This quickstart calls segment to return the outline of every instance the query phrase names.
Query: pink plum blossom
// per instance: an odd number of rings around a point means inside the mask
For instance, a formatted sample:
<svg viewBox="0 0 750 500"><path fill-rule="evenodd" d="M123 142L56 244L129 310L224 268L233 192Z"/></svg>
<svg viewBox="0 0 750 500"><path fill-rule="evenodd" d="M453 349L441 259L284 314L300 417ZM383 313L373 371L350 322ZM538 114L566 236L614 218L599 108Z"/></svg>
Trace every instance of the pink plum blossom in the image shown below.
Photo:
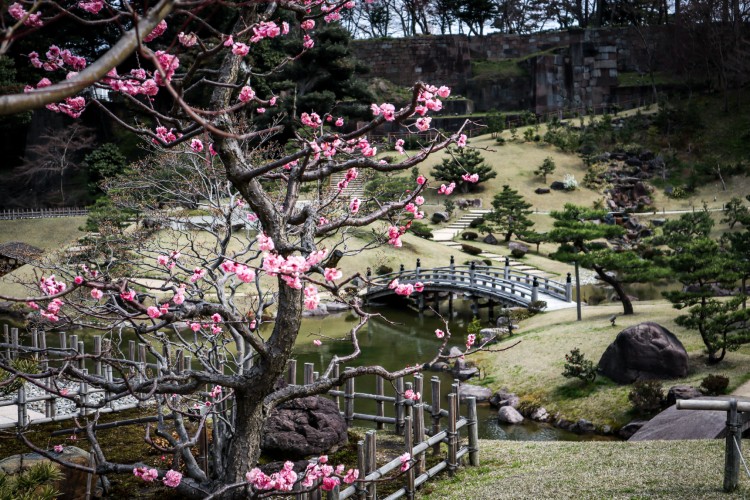
<svg viewBox="0 0 750 500"><path fill-rule="evenodd" d="M318 339L316 339L312 341L315 346L320 346L322 345L322 341Z"/></svg>
<svg viewBox="0 0 750 500"><path fill-rule="evenodd" d="M407 470L409 467L411 458L411 454L407 452L406 452L399 457L401 462L401 466L400 469L402 472Z"/></svg>
<svg viewBox="0 0 750 500"><path fill-rule="evenodd" d="M149 306L147 310L147 315L153 319L159 318L162 314L159 308L158 308L154 306Z"/></svg>
<svg viewBox="0 0 750 500"><path fill-rule="evenodd" d="M315 26L315 21L311 19L309 19L300 23L300 28L304 30L308 31L314 28Z"/></svg>
<svg viewBox="0 0 750 500"><path fill-rule="evenodd" d="M243 86L240 92L239 96L239 100L242 102L247 102L255 98L255 93L251 87L249 86Z"/></svg>
<svg viewBox="0 0 750 500"><path fill-rule="evenodd" d="M342 271L339 270L335 268L325 268L324 273L325 279L332 282L341 278L343 275Z"/></svg>
<svg viewBox="0 0 750 500"><path fill-rule="evenodd" d="M149 42L162 35L166 30L168 26L165 20L161 20L157 26L147 35L143 39L144 42Z"/></svg>
<svg viewBox="0 0 750 500"><path fill-rule="evenodd" d="M182 479L182 474L179 472L174 470L170 470L166 472L165 476L162 481L165 486L172 488L178 487Z"/></svg>
<svg viewBox="0 0 750 500"><path fill-rule="evenodd" d="M186 35L183 31L178 34L178 39L179 43L186 47L191 47L195 45L198 41L197 35L192 32Z"/></svg>
<svg viewBox="0 0 750 500"><path fill-rule="evenodd" d="M416 401L417 401L421 398L421 394L418 392L416 392L411 389L407 389L404 393L404 397L409 400Z"/></svg>
<svg viewBox="0 0 750 500"><path fill-rule="evenodd" d="M342 117L338 117L334 123L336 127L341 127L344 125L344 121Z"/></svg>
<svg viewBox="0 0 750 500"><path fill-rule="evenodd" d="M416 282L414 285L414 290L419 293L422 293L424 289L424 284L421 282Z"/></svg>
<svg viewBox="0 0 750 500"><path fill-rule="evenodd" d="M57 453L62 453L64 449L64 447L62 444L58 444L54 446L54 451Z"/></svg>
<svg viewBox="0 0 750 500"><path fill-rule="evenodd" d="M403 147L405 143L406 142L402 139L398 139L394 145L394 149L401 154L405 154L404 148Z"/></svg>
<svg viewBox="0 0 750 500"><path fill-rule="evenodd" d="M461 134L456 142L457 146L461 148L466 146L467 138L468 137L464 134Z"/></svg>
<svg viewBox="0 0 750 500"><path fill-rule="evenodd" d="M419 175L416 180L417 184L419 185L423 185L426 183L426 179L423 175Z"/></svg>
<svg viewBox="0 0 750 500"><path fill-rule="evenodd" d="M349 209L352 214L356 214L359 210L361 202L358 198L354 198L350 201L349 205Z"/></svg>
<svg viewBox="0 0 750 500"><path fill-rule="evenodd" d="M82 276L76 276L74 279L74 283L77 285L79 285L83 283L84 279Z"/></svg>
<svg viewBox="0 0 750 500"><path fill-rule="evenodd" d="M202 141L195 138L191 140L190 148L195 152L198 153L202 152L204 147Z"/></svg>
<svg viewBox="0 0 750 500"><path fill-rule="evenodd" d="M222 322L222 316L218 313L214 313L211 317L211 318L214 323L218 323Z"/></svg>
<svg viewBox="0 0 750 500"><path fill-rule="evenodd" d="M96 288L92 288L90 293L91 297L97 300L101 299L103 297L103 293L102 290Z"/></svg>
<svg viewBox="0 0 750 500"><path fill-rule="evenodd" d="M435 332L436 337L439 339L443 339L445 335L445 333L444 331L440 329L436 329Z"/></svg>

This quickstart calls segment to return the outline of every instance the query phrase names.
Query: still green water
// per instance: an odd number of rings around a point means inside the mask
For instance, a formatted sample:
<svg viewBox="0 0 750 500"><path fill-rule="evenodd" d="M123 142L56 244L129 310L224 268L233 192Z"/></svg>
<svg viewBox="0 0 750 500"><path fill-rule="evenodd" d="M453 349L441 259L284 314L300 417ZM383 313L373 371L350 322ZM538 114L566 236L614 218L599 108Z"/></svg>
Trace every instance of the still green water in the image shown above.
<svg viewBox="0 0 750 500"><path fill-rule="evenodd" d="M372 320L358 333L362 353L350 366L380 365L389 370L396 370L409 365L422 364L432 358L440 344L434 333L437 328L445 329L443 322L432 311L421 314L405 306L380 307L372 310L385 316L388 321L378 317ZM345 356L351 352L351 344L347 339L351 328L357 324L357 318L353 314L342 313L320 318L304 318L293 356L297 361L298 382L302 381L304 363L313 363L316 371L322 371L334 355ZM520 425L498 424L497 411L486 404L479 404L478 409L480 438L489 439L532 440L570 440L597 439L593 436L581 436L543 424L528 421ZM468 301L455 301L456 309L450 323L453 338L450 345L462 347L465 341L467 324L471 316ZM425 371L423 398L426 403L431 403L430 378L437 375L441 380L442 408L446 406L445 394L449 393L453 380L449 373ZM375 377L367 376L356 379L355 392L375 393ZM99 331L79 329L74 331L85 344L86 352L93 353L93 336L103 334ZM122 351L127 353L128 341L135 339L131 331L112 332L113 343L119 344ZM355 400L355 413L375 414L375 403L367 400ZM59 346L58 333L48 332L48 346ZM393 417L393 405L385 404L385 414ZM394 389L386 382L385 395L394 395ZM9 323L22 327L8 318L0 317L0 323ZM313 343L313 339L321 339L322 345L317 347ZM473 379L470 383L481 384L482 373L478 379ZM487 312L483 310L482 316L487 324ZM357 421L356 425L375 425ZM447 312L447 304L443 304L443 313ZM461 415L467 412L462 405ZM512 356L512 350L503 355Z"/></svg>

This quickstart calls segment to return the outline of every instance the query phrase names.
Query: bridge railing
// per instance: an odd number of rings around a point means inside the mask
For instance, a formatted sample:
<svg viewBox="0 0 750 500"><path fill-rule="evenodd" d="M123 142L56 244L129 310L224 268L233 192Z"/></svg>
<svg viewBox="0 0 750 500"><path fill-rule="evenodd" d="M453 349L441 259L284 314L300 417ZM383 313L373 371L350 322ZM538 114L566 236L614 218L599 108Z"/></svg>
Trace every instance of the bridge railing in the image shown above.
<svg viewBox="0 0 750 500"><path fill-rule="evenodd" d="M506 258L506 265L502 268L472 265L466 266L455 266L451 257L451 266L425 269L421 268L419 258L415 269L405 270L403 264L399 271L382 275L370 280L375 290L387 285L395 279L404 282L428 281L438 284L447 284L479 286L493 290L500 290L504 293L509 292L526 300L536 301L533 295L540 292L547 295L570 302L572 298L572 288L570 274L565 284L543 277L521 271L513 270Z"/></svg>

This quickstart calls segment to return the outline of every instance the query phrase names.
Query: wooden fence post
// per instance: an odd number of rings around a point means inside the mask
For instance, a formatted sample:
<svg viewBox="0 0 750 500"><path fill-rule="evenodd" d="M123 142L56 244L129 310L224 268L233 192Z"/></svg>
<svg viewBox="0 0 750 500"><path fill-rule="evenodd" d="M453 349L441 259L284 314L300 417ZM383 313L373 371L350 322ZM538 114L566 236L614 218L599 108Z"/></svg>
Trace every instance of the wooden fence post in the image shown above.
<svg viewBox="0 0 750 500"><path fill-rule="evenodd" d="M19 339L19 335L18 328L11 328L11 341L12 347L11 345L10 359L15 359L18 357Z"/></svg>
<svg viewBox="0 0 750 500"><path fill-rule="evenodd" d="M404 405L403 401L404 385L403 377L396 378L396 390L394 406L395 406L395 432L398 436L403 434L404 420Z"/></svg>
<svg viewBox="0 0 750 500"><path fill-rule="evenodd" d="M11 359L11 349L9 343L10 345L10 334L9 325L5 324L3 326L3 337L4 343L9 346L7 347L6 348L6 359L9 360Z"/></svg>
<svg viewBox="0 0 750 500"><path fill-rule="evenodd" d="M102 365L101 361L102 347L102 337L99 335L93 335L94 345L95 367L95 373L98 377L102 375Z"/></svg>
<svg viewBox="0 0 750 500"><path fill-rule="evenodd" d="M441 383L439 377L433 376L431 379L431 404L432 426L432 436L440 432L441 405L440 386ZM437 456L440 452L440 442L433 444L433 454Z"/></svg>
<svg viewBox="0 0 750 500"><path fill-rule="evenodd" d="M346 379L345 386L345 419L347 424L347 428L351 427L353 422L354 406L354 399L355 381L354 377ZM345 372L353 371L353 368L346 368Z"/></svg>
<svg viewBox="0 0 750 500"><path fill-rule="evenodd" d="M340 375L340 364L336 363L334 367L333 374L334 379L337 379ZM340 410L340 398L338 395L334 396L334 401L338 409ZM338 390L340 390L340 386L338 386L334 387Z"/></svg>
<svg viewBox="0 0 750 500"><path fill-rule="evenodd" d="M290 385L296 385L296 379L297 377L296 373L297 361L293 359L288 360L287 375L287 380Z"/></svg>
<svg viewBox="0 0 750 500"><path fill-rule="evenodd" d="M413 414L414 416L414 445L417 446L423 442L425 434L424 429L424 409L422 397L423 389L423 378L421 374L416 374L414 378L415 392L419 394L419 398L415 402ZM419 475L424 471L426 463L425 452L419 454L419 457L416 466L416 474Z"/></svg>
<svg viewBox="0 0 750 500"><path fill-rule="evenodd" d="M314 372L314 363L304 363L303 382L304 385L312 384L314 380L313 374Z"/></svg>
<svg viewBox="0 0 750 500"><path fill-rule="evenodd" d="M370 430L365 433L365 444L366 462L365 475L369 474L376 470L377 468L376 431ZM377 500L377 486L376 482L372 482L366 485L367 492L366 495L367 500ZM365 476L361 476L363 479Z"/></svg>
<svg viewBox="0 0 750 500"><path fill-rule="evenodd" d="M25 387L22 383L17 392L17 408L18 414L17 421L17 425L19 428L25 426L27 422L27 417L26 398Z"/></svg>
<svg viewBox="0 0 750 500"><path fill-rule="evenodd" d="M457 416L456 407L457 393L452 393L447 396L448 400L448 430L447 434L448 442L448 455L447 459L448 463L448 471L450 476L454 475L457 468Z"/></svg>
<svg viewBox="0 0 750 500"><path fill-rule="evenodd" d="M364 440L359 440L357 444L357 452L359 477L362 481L365 478L367 469L366 462L367 464L367 457ZM362 500L366 498L367 491L364 483L358 482L354 484L356 485L357 497Z"/></svg>
<svg viewBox="0 0 750 500"><path fill-rule="evenodd" d="M404 436L405 450L411 457L414 461L413 452L413 428L411 415L404 418L404 422L405 429ZM406 482L405 486L406 494L406 498L413 499L414 495L415 486L414 482L415 478L415 471L413 465L410 464L409 468L406 472Z"/></svg>
<svg viewBox="0 0 750 500"><path fill-rule="evenodd" d="M384 396L384 379L380 376L376 374L376 395L380 397ZM384 401L380 400L379 399L376 403L376 415L379 417L385 417L384 405ZM384 429L384 424L382 421L378 421L376 425L376 429L380 430Z"/></svg>
<svg viewBox="0 0 750 500"><path fill-rule="evenodd" d="M739 419L739 414L737 410L737 399L730 397L726 424L727 428L725 446L725 469L723 489L727 492L734 491L738 485L740 465L741 443L741 427Z"/></svg>
<svg viewBox="0 0 750 500"><path fill-rule="evenodd" d="M478 422L476 401L476 397L467 397L468 417L468 431L469 461L471 466L479 466L478 441Z"/></svg>

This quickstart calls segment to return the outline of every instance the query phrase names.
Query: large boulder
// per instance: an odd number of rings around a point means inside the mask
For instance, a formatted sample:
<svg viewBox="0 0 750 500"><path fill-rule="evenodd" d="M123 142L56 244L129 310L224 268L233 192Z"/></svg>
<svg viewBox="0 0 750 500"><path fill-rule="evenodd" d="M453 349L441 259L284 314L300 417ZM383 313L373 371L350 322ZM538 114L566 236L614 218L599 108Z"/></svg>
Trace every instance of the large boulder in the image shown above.
<svg viewBox="0 0 750 500"><path fill-rule="evenodd" d="M61 493L60 498L75 500L83 500L87 498L86 492L88 479L88 474L80 470L63 466L37 453L26 453L6 457L0 461L0 472L9 475L13 475L23 472L41 462L51 462L63 472L63 478L55 484L55 488ZM69 463L87 467L91 466L89 453L75 446L64 446L62 453L52 453L56 458ZM109 484L103 476L99 477L95 475L92 481L93 492L92 497L99 498L103 496Z"/></svg>
<svg viewBox="0 0 750 500"><path fill-rule="evenodd" d="M347 428L345 420L341 415L337 406L332 400L319 396L309 396L284 403L273 410L265 423L261 448L266 453L291 459L303 458L310 455L318 455L335 451L341 446L347 443Z"/></svg>
<svg viewBox="0 0 750 500"><path fill-rule="evenodd" d="M505 388L503 388L496 392L489 400L491 405L497 407L511 406L517 408L520 402L520 398L514 393L510 392Z"/></svg>
<svg viewBox="0 0 750 500"><path fill-rule="evenodd" d="M484 237L483 242L489 244L494 245L498 245L498 242L497 238L491 233Z"/></svg>
<svg viewBox="0 0 750 500"><path fill-rule="evenodd" d="M522 243L516 242L509 242L509 249L512 256L516 258L520 258L524 257L529 250L528 246Z"/></svg>
<svg viewBox="0 0 750 500"><path fill-rule="evenodd" d="M640 379L667 379L685 377L688 371L688 356L681 342L670 332L659 324L651 322L645 322L627 328L619 333L613 343L606 349L599 362L599 371L619 384L628 384Z"/></svg>
<svg viewBox="0 0 750 500"><path fill-rule="evenodd" d="M450 220L450 215L446 212L436 212L432 214L431 218L432 222L436 224L446 222Z"/></svg>

